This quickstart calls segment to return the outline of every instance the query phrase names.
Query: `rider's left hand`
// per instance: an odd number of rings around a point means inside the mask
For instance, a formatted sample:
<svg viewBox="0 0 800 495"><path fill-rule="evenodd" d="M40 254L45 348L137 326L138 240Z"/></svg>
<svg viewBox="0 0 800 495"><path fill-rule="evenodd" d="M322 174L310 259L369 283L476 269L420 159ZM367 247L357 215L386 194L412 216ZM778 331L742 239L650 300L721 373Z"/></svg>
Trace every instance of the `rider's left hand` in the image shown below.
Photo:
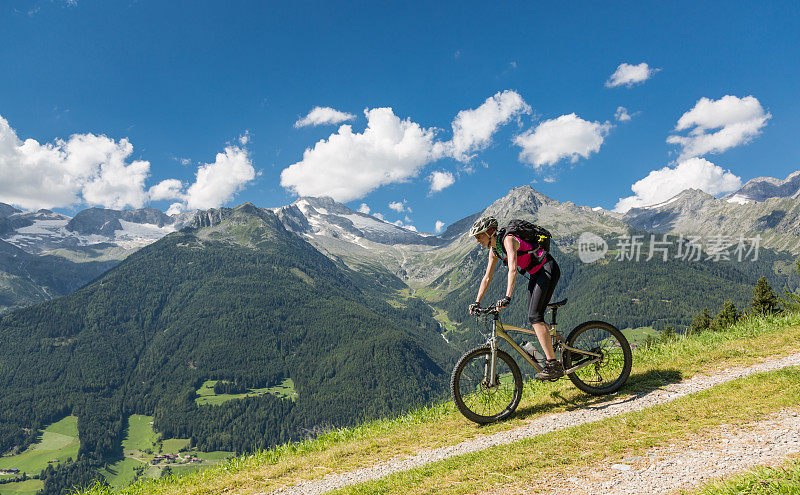
<svg viewBox="0 0 800 495"><path fill-rule="evenodd" d="M497 301L495 305L498 309L506 307L510 302L511 298L507 296Z"/></svg>

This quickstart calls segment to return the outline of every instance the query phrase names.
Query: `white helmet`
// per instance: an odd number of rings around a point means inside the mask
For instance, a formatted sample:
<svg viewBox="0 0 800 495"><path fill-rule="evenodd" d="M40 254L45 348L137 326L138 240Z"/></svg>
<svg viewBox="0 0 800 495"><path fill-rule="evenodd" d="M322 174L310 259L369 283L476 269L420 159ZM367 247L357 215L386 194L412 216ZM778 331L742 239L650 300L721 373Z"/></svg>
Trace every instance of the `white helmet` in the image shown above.
<svg viewBox="0 0 800 495"><path fill-rule="evenodd" d="M472 236L476 236L482 233L484 233L490 229L498 229L498 221L493 216L489 216L478 219L473 225L470 230L469 235Z"/></svg>

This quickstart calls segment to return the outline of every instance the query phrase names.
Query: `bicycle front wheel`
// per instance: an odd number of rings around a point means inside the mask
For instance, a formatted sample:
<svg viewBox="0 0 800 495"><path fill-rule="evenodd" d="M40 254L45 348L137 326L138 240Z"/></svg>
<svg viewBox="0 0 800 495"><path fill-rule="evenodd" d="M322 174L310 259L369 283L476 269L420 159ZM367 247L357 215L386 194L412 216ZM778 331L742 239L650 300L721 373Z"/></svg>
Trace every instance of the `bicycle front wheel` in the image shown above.
<svg viewBox="0 0 800 495"><path fill-rule="evenodd" d="M468 419L476 423L485 424L504 419L513 413L520 401L522 393L522 377L518 365L505 351L497 350L496 355L494 385L490 385L490 365L491 351L488 346L481 346L469 351L462 356L454 368L451 378L451 393L458 410Z"/></svg>
<svg viewBox="0 0 800 495"><path fill-rule="evenodd" d="M615 327L608 323L600 321L590 321L580 325L573 330L567 338L567 345L573 348L601 355L600 359L567 375L577 388L592 395L603 395L615 392L623 386L630 374L632 363L632 355L630 346L624 335ZM578 352L565 350L563 354L563 365L566 370L586 362L590 362L597 358Z"/></svg>

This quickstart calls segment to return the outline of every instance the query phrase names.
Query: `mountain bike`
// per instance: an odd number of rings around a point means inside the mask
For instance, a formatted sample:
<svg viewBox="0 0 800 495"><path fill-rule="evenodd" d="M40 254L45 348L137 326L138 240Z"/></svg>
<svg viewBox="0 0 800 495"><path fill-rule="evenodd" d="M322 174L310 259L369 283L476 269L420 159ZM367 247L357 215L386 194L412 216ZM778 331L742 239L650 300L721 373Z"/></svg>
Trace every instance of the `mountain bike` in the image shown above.
<svg viewBox="0 0 800 495"><path fill-rule="evenodd" d="M511 355L498 348L499 338L506 341L517 353L537 371L541 371L543 366L536 358L524 350L507 332L521 332L535 335L535 331L502 323L499 309L495 307L479 308L477 312L491 330L486 343L465 353L456 364L451 375L451 393L458 410L468 419L481 425L505 419L513 413L520 402L523 386L523 379L518 365ZM624 385L630 374L632 363L632 355L630 345L622 332L609 323L601 321L587 321L574 328L565 339L556 330L557 309L568 302L564 300L547 305L551 312L551 337L556 355L560 357L566 375L578 389L593 395L603 395L615 392Z"/></svg>

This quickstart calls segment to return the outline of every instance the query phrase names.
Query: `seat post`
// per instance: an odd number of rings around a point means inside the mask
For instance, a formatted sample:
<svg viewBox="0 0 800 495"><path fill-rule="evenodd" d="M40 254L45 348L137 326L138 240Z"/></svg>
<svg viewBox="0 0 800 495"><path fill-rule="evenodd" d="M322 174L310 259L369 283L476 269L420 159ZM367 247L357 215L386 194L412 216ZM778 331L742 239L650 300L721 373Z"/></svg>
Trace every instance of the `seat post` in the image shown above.
<svg viewBox="0 0 800 495"><path fill-rule="evenodd" d="M552 316L552 320L551 325L555 326L556 325L557 307L553 307L551 308Z"/></svg>

